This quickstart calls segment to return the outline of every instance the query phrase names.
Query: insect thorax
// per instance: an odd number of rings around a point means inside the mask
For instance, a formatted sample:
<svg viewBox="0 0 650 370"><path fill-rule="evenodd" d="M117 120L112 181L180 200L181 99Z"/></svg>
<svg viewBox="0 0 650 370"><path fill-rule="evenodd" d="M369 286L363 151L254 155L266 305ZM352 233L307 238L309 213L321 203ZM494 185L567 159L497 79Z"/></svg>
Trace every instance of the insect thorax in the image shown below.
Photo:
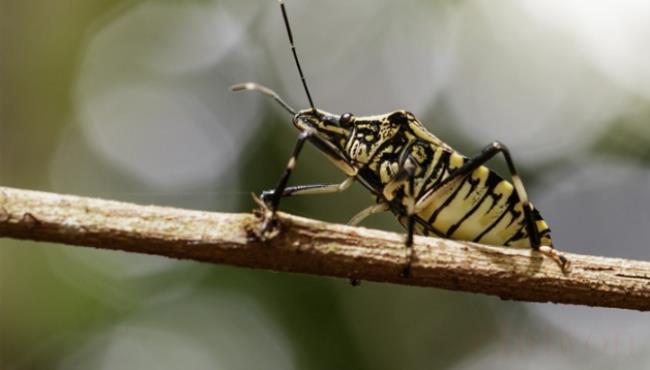
<svg viewBox="0 0 650 370"><path fill-rule="evenodd" d="M438 148L450 149L438 139L427 131L412 113L400 110L382 115L356 118L355 123L350 133L344 150L349 159L360 167L370 170L376 177L378 184L386 184L397 175L398 170L408 154L414 155L420 164Z"/></svg>

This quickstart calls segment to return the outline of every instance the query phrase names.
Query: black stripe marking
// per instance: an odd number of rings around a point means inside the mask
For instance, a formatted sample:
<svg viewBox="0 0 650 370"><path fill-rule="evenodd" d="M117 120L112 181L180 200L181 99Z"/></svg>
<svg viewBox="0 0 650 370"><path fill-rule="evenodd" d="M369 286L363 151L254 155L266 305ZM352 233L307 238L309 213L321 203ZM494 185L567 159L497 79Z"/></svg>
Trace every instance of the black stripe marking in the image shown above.
<svg viewBox="0 0 650 370"><path fill-rule="evenodd" d="M545 229L539 232L540 238L545 236L550 235L551 230L548 228Z"/></svg>
<svg viewBox="0 0 650 370"><path fill-rule="evenodd" d="M438 170L437 175L433 182L427 186L423 186L421 193L425 193L431 190L436 188L439 183L444 180L444 175L447 170L449 166L449 159L452 152L443 151L435 166L436 167L433 172L434 174Z"/></svg>
<svg viewBox="0 0 650 370"><path fill-rule="evenodd" d="M468 192L464 198L465 199L472 195L473 191L474 192L481 180L480 178L476 179L473 178L470 173L470 175L468 175L468 181L470 185L470 188Z"/></svg>
<svg viewBox="0 0 650 370"><path fill-rule="evenodd" d="M509 201L515 193L516 192L513 192L507 202L508 203L508 207L499 215L499 217L482 232L472 241L477 242L479 242L481 238L491 231L502 219L506 214L508 214L511 209L512 206L513 208L513 203L509 202Z"/></svg>
<svg viewBox="0 0 650 370"><path fill-rule="evenodd" d="M481 198L479 202L472 207L458 222L450 227L447 232L446 235L448 238L459 228L461 224L475 212L485 200L491 191L491 189L488 189ZM466 196L465 199L467 198Z"/></svg>
<svg viewBox="0 0 650 370"><path fill-rule="evenodd" d="M494 194L493 190L503 179L498 175L492 171L490 171L489 174L488 178L486 181L486 186L492 187L492 191L490 192L492 196L494 201L486 213L489 213L494 207L501 199L503 196L503 194Z"/></svg>
<svg viewBox="0 0 650 370"><path fill-rule="evenodd" d="M505 246L509 245L514 241L520 240L528 237L527 233L526 233L522 230L526 229L526 226L523 222L520 229L509 239L504 243Z"/></svg>
<svg viewBox="0 0 650 370"><path fill-rule="evenodd" d="M382 143L379 146L372 155L368 158L367 163L369 167L373 163L378 155L389 154L393 154L397 155L403 153L404 149L404 145L406 142L406 138L402 135L398 136L396 132L396 135L391 138L386 140ZM389 145L394 145L394 150L390 153L385 152L385 150ZM385 160L380 160L379 164L380 163Z"/></svg>
<svg viewBox="0 0 650 370"><path fill-rule="evenodd" d="M512 214L512 218L508 225L506 225L506 228L513 224L522 214L523 213L515 210L514 211L514 206L515 206L521 202L515 201L512 208L510 212ZM525 217L523 221L525 224ZM524 206L522 203L522 207Z"/></svg>
<svg viewBox="0 0 650 370"><path fill-rule="evenodd" d="M467 180L467 176L460 181L460 182L456 188L450 196L444 201L442 205L435 210L430 217L428 221L432 225L435 221L440 212L446 208L456 197L463 186Z"/></svg>

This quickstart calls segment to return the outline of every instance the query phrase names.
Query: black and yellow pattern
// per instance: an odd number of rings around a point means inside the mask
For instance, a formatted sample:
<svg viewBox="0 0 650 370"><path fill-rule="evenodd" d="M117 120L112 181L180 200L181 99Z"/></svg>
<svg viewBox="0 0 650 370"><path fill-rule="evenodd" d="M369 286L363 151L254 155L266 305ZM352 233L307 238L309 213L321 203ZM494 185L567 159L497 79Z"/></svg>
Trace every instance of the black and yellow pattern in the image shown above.
<svg viewBox="0 0 650 370"><path fill-rule="evenodd" d="M320 140L334 144L330 156L336 163L349 163L355 170L357 179L377 195L380 202L387 202L390 210L400 216L406 215L409 201L413 201L418 233L425 235L432 234L454 239L469 240L488 244L533 247L533 241L528 230L524 209L528 207L539 238L539 245L552 246L549 228L536 210L528 202L525 194L518 194L514 185L483 165L491 156L482 160L470 158L458 153L426 130L410 112L398 111L384 115L354 118L347 129L332 123L337 120L337 116L321 111L308 109L297 114L294 121L300 130L314 130L317 145ZM407 195L408 176L401 173L408 162L414 167L413 180L413 197ZM488 146L496 153L507 149L499 143ZM518 179L517 173L513 171L513 178ZM466 172L459 172L464 167Z"/></svg>
<svg viewBox="0 0 650 370"><path fill-rule="evenodd" d="M254 83L235 85L231 89L257 91L273 98L293 115L293 124L300 132L293 153L276 188L263 192L262 197L275 215L282 197L304 194L318 194L344 191L356 180L377 196L377 203L361 211L350 220L353 225L376 212L392 211L407 230L406 246L410 249L404 273L408 277L413 256L412 252L413 234L432 235L487 244L533 248L553 258L564 268L568 268L568 259L554 250L548 225L528 200L525 189L506 146L498 142L491 143L475 156L467 157L454 150L427 130L410 112L400 110L377 116L355 117L349 113L335 115L315 108L298 60L284 4L280 1L282 11L293 55L311 108L297 112L287 104L272 90ZM288 180L295 166L305 141L312 143L341 169L348 177L341 184L318 184L287 187ZM508 166L512 181L506 180L483 164L501 152ZM263 227L273 227L270 223Z"/></svg>
<svg viewBox="0 0 650 370"><path fill-rule="evenodd" d="M411 113L402 110L381 116L357 118L346 143L344 150L350 160L359 167L359 176L386 200L398 205L391 208L398 216L403 215L407 206L406 193L406 178L396 182L396 176L406 160L412 161L416 168L414 176L415 212L418 221L417 232L425 235L434 234L454 239L467 240L488 244L532 247L523 210L528 201L516 193L513 184L481 164L470 173L456 177L450 181L456 171L471 159L458 153L427 131ZM550 230L537 211L532 208L532 215L539 233L541 244L551 246Z"/></svg>

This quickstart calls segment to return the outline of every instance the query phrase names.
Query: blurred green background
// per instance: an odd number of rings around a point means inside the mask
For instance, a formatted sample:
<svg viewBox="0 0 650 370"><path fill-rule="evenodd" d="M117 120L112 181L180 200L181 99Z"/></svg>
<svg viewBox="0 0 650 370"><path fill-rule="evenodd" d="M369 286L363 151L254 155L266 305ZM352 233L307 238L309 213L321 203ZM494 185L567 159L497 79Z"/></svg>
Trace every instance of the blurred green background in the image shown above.
<svg viewBox="0 0 650 370"><path fill-rule="evenodd" d="M353 289L345 280L250 270L100 250L2 239L0 243L0 367L4 369L465 369L625 369L650 367L650 316L621 310L511 302L474 294L369 283ZM560 1L339 1L325 2L288 0L288 10L302 62L316 105L328 111L378 115L400 107L412 111L433 133L468 155L497 139L509 145L534 201L551 226L559 250L650 260L650 168L650 4L644 0L620 2ZM277 1L0 0L0 185L206 210L245 212L254 207L250 195L275 185L297 136L286 113L262 95L229 93L230 84L253 80L275 89L298 109L308 105L293 64ZM341 223L374 200L357 185L343 194L295 198L282 203L284 211ZM344 177L313 148L306 149L291 183L338 182ZM380 214L363 225L400 231L390 216ZM499 158L493 167L504 169Z"/></svg>

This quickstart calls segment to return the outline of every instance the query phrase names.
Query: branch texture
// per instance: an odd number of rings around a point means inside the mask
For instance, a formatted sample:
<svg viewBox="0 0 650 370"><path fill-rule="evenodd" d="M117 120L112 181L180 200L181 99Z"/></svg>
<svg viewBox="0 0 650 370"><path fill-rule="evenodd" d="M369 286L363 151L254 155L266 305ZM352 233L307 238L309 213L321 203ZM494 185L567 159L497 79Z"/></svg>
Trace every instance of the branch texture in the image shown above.
<svg viewBox="0 0 650 370"><path fill-rule="evenodd" d="M412 278L406 279L399 276L407 258L403 235L388 232L321 222L280 213L281 231L272 240L262 241L255 237L261 221L252 214L213 213L153 206L143 206L121 202L0 187L0 237L36 240L160 255L168 257L275 270L433 287L496 295L504 299L650 310L650 262L571 254L565 254L572 261L572 271L564 274L554 261L530 250L488 246L436 238L416 237Z"/></svg>

